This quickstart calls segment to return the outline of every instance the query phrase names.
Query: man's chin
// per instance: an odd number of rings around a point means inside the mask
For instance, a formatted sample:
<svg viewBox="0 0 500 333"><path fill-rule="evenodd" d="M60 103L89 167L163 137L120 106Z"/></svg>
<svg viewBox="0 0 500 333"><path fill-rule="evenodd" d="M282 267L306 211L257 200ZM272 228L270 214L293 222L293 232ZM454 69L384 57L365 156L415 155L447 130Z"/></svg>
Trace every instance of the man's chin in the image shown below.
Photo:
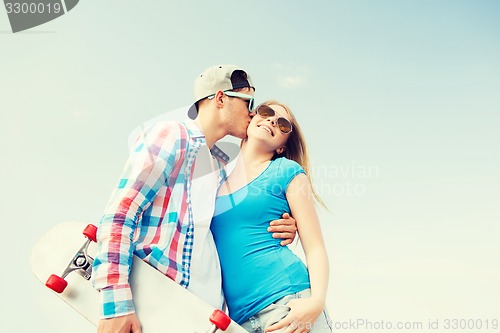
<svg viewBox="0 0 500 333"><path fill-rule="evenodd" d="M247 134L246 129L244 132L231 134L233 136L240 139L245 139L247 138Z"/></svg>

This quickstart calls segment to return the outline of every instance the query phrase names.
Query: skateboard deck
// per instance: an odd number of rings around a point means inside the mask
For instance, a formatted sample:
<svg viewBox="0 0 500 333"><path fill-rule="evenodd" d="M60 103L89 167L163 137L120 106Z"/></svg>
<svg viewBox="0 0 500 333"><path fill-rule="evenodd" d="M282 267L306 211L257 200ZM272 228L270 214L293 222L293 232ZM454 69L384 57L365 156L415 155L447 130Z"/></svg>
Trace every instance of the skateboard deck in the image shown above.
<svg viewBox="0 0 500 333"><path fill-rule="evenodd" d="M57 225L42 236L33 248L30 261L33 272L42 283L53 286L47 288L48 292L56 295L84 317L97 326L99 318L100 302L99 292L93 288L90 276L92 268L90 263L85 263L85 256L92 262L97 250L97 244L86 237L95 238L95 232L93 237L88 235L88 229L84 223L76 222L66 222ZM171 332L182 333L200 333L220 331L224 330L229 333L246 333L247 331L242 328L220 311L214 312L215 308L164 275L134 255L130 281L136 311L142 326L143 333ZM70 264L69 270L65 268Z"/></svg>

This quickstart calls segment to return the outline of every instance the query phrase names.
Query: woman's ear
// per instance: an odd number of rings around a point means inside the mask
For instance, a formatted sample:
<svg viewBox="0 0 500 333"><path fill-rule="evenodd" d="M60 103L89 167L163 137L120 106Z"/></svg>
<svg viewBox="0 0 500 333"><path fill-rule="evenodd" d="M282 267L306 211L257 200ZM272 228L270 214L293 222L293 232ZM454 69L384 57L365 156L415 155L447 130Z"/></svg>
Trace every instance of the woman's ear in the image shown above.
<svg viewBox="0 0 500 333"><path fill-rule="evenodd" d="M278 154L282 154L286 149L285 146L283 146L281 147L276 149L276 153Z"/></svg>

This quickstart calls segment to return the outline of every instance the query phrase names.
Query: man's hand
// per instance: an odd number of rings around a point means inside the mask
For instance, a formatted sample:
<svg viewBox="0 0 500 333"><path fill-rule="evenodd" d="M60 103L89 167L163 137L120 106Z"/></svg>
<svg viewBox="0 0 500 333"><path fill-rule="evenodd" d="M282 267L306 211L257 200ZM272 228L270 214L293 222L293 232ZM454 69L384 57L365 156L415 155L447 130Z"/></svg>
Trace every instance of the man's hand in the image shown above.
<svg viewBox="0 0 500 333"><path fill-rule="evenodd" d="M282 214L282 219L276 220L270 222L270 226L267 230L273 233L273 238L279 238L284 239L279 243L283 246L287 245L292 243L295 237L297 232L296 220L287 213Z"/></svg>
<svg viewBox="0 0 500 333"><path fill-rule="evenodd" d="M131 314L114 318L107 319L103 319L99 320L98 333L142 333L141 326L138 318L135 313Z"/></svg>

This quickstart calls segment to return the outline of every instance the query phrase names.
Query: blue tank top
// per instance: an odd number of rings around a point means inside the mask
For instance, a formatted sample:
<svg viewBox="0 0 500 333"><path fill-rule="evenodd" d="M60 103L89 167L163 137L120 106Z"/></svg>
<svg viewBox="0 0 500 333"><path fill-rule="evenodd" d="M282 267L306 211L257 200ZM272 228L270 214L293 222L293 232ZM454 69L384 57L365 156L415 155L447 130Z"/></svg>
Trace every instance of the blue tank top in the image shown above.
<svg viewBox="0 0 500 333"><path fill-rule="evenodd" d="M281 218L284 212L291 213L286 198L286 190L291 180L297 175L305 172L299 164L284 157L272 161L264 171L247 185L231 194L217 197L211 228L218 252L221 264L224 293L231 318L238 323L243 322L275 301L287 295L304 290L310 287L307 267L288 247L279 245L281 239L274 239L267 230L270 221Z"/></svg>

